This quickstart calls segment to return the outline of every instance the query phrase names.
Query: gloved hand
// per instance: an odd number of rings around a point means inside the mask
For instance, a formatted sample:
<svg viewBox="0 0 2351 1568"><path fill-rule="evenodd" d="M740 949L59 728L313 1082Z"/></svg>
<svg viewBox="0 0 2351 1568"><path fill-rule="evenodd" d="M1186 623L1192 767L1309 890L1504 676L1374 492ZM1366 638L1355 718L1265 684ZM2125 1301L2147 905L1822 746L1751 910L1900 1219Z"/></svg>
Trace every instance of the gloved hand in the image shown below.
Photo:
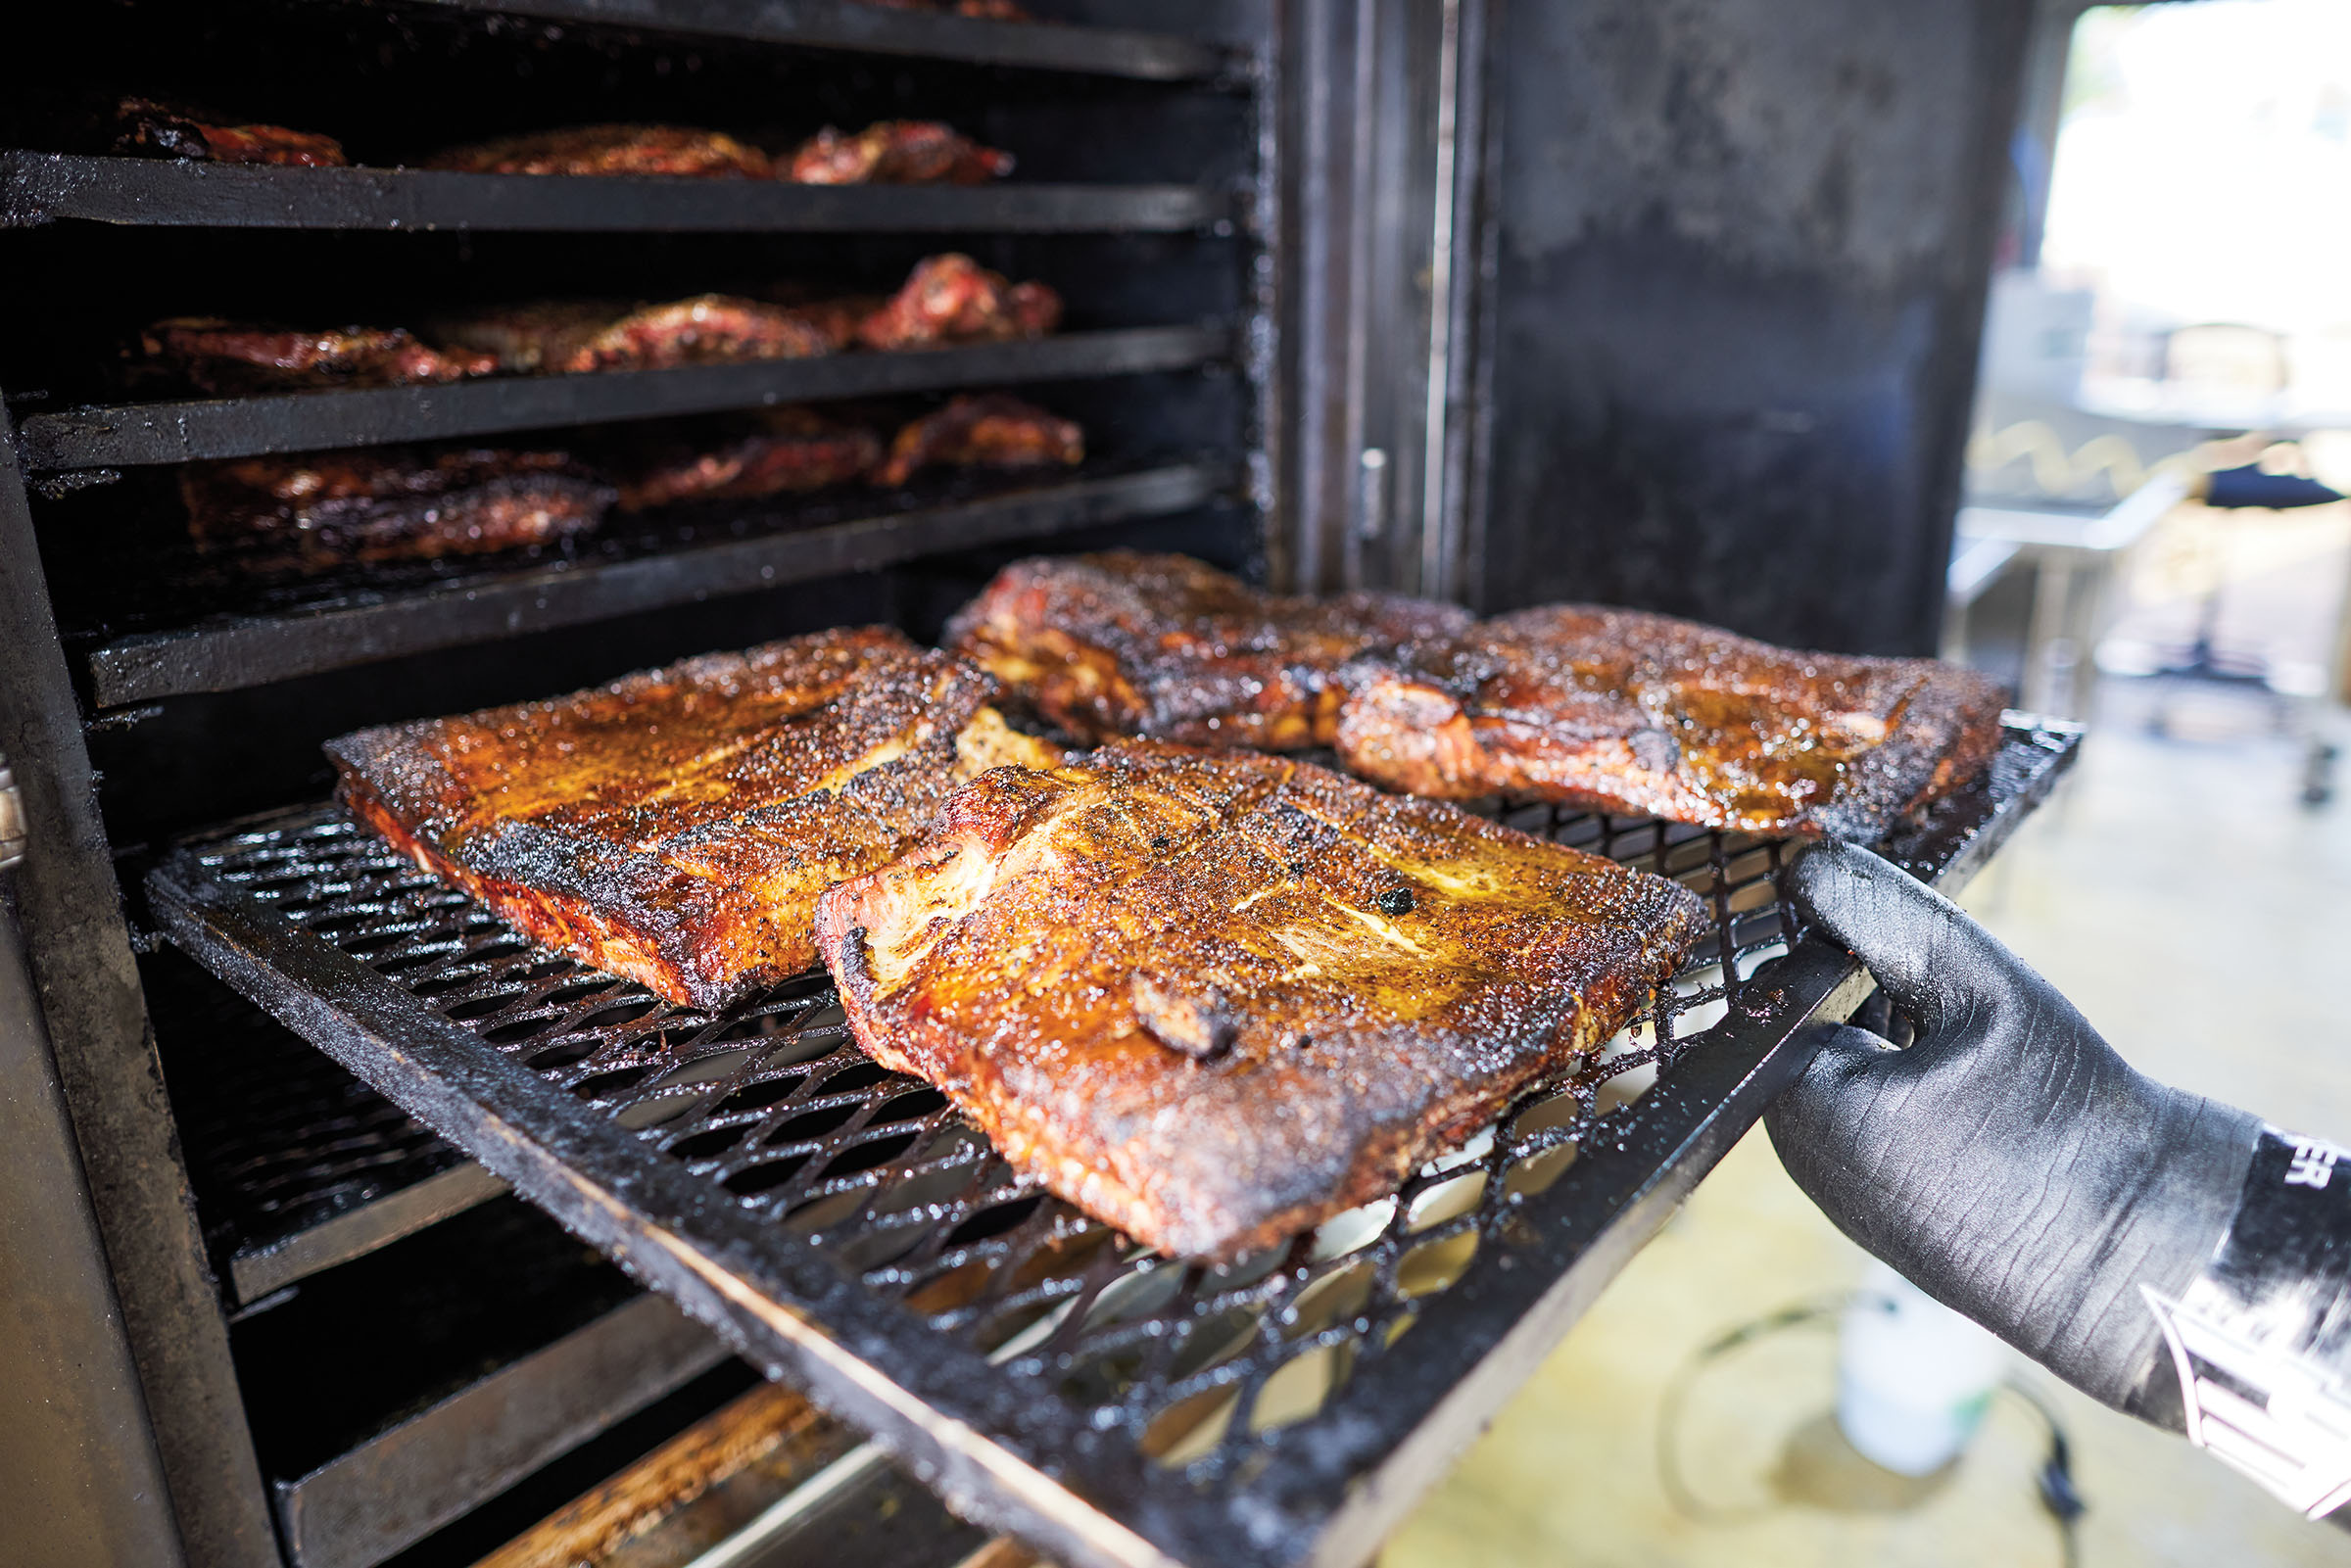
<svg viewBox="0 0 2351 1568"><path fill-rule="evenodd" d="M2209 1261L2236 1208L2260 1124L2244 1113L2152 1081L2131 1069L2060 994L1945 899L1864 849L1828 841L1807 850L1791 871L1793 897L1806 918L1862 961L1920 1034L1904 1051L1857 1027L1823 1028L1816 1057L1766 1115L1770 1136L1788 1172L1845 1233L1934 1296L2101 1402L2122 1409L2156 1376L2135 1411L2179 1427L2177 1384L2139 1283L2176 1298Z"/></svg>

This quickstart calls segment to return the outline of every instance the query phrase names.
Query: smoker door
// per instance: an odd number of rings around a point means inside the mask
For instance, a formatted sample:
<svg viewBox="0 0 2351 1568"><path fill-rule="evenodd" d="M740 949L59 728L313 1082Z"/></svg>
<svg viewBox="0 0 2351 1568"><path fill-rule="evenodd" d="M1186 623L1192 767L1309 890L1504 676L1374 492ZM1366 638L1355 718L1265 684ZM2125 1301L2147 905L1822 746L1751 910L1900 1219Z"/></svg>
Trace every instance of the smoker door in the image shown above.
<svg viewBox="0 0 2351 1568"><path fill-rule="evenodd" d="M1393 587L1498 609L1583 599L1689 615L1780 642L1881 654L1934 651L2003 171L2027 44L2030 0L1972 0L1920 15L1846 0L1792 6L1731 0L1298 0L1287 49L1296 277L1295 575L1305 587Z"/></svg>
<svg viewBox="0 0 2351 1568"><path fill-rule="evenodd" d="M1907 7L1831 0L1792 6L1749 0L1520 0L1493 26L1485 93L1502 129L1483 188L1491 215L1482 322L1491 414L1462 575L1468 598L1494 610L1570 598L1690 615L1776 641L1878 654L1935 651L2001 185L2028 38L2030 0Z"/></svg>

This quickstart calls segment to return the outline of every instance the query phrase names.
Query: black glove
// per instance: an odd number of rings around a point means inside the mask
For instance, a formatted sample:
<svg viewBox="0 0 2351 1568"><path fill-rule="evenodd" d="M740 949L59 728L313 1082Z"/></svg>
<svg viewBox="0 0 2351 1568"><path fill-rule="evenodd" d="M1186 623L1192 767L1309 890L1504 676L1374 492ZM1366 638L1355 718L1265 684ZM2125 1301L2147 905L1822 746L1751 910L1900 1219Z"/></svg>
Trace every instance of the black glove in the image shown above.
<svg viewBox="0 0 2351 1568"><path fill-rule="evenodd" d="M2260 1124L2244 1113L2149 1080L2128 1066L2060 994L1946 900L1866 850L1827 841L1806 851L1790 873L1797 907L1832 940L1855 953L1920 1033L1905 1051L1856 1027L1821 1028L1818 1055L1765 1117L1787 1171L1844 1232L1934 1296L2102 1402L2179 1426L2179 1396L2158 1327L2137 1286L2178 1297L2211 1259L2238 1204Z"/></svg>

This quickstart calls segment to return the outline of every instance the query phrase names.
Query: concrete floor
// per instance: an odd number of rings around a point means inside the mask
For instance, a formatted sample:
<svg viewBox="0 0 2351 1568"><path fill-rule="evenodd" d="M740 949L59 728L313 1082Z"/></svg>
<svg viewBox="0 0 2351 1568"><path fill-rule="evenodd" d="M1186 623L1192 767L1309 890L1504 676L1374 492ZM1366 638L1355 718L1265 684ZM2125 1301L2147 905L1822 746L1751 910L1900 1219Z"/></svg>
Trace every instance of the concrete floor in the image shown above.
<svg viewBox="0 0 2351 1568"><path fill-rule="evenodd" d="M1669 1505L1655 1458L1660 1394L1689 1354L1722 1330L1804 1298L1850 1288L1864 1261L1786 1178L1760 1129L1742 1143L1545 1364L1536 1379L1389 1544L1382 1568L1608 1568L1664 1565L2059 1563L2058 1536L2032 1490L2047 1440L2036 1417L2011 1396L1997 1399L1973 1448L1934 1485L1904 1487L1856 1459L1833 1430L1834 1334L1822 1329L1781 1333L1711 1364L1694 1390L1681 1438L1685 1468L1702 1499L1725 1515L1698 1523ZM2149 690L2111 690L2075 779L1970 893L1967 903L2000 937L2066 990L2126 1057L2154 1076L2233 1102L2289 1126L2351 1141L2351 1030L2337 989L2351 978L2351 800L2312 812L2296 804L2306 755L2299 736L2272 733L2268 709L2231 696L2183 695L2172 728L2204 740L2155 740L2144 730ZM2078 1483L2090 1507L2080 1532L2083 1564L2201 1567L2351 1563L2351 1535L2303 1521L2184 1443L2107 1411L2041 1375L2070 1432ZM2314 722L2342 732L2342 715L2330 710Z"/></svg>

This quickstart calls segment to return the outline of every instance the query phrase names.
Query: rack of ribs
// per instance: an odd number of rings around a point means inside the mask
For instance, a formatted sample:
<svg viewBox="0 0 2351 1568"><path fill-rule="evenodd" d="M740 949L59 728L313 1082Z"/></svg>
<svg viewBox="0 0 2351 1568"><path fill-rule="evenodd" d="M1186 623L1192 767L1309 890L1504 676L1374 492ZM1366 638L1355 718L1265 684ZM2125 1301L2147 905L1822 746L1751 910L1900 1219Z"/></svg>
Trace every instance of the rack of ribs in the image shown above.
<svg viewBox="0 0 2351 1568"><path fill-rule="evenodd" d="M375 562L479 553L556 542L594 526L613 502L614 492L562 452L470 450L430 452L389 447L367 451L245 458L186 465L179 480L192 539L200 550L233 553L250 565L315 570L349 561Z"/></svg>
<svg viewBox="0 0 2351 1568"><path fill-rule="evenodd" d="M1454 636L1469 627L1471 616L1454 606L1382 594L1357 593L1322 598L1268 594L1187 556L1120 552L1030 559L1007 567L949 623L945 639L990 671L1051 724L1088 740L1130 735L1195 743L1286 750L1334 742L1341 692L1334 676L1351 661L1419 640Z"/></svg>
<svg viewBox="0 0 2351 1568"><path fill-rule="evenodd" d="M1563 604L1484 620L1465 636L1351 671L1336 740L1346 765L1364 777L1413 793L1451 800L1505 793L1761 833L1877 839L1908 814L1981 771L1997 745L2004 692L1976 672L1932 660L1860 657L1784 649L1692 622L1631 610Z"/></svg>
<svg viewBox="0 0 2351 1568"><path fill-rule="evenodd" d="M116 152L186 160L299 166L345 166L350 163L337 139L271 124L232 122L231 118L187 105L130 96L119 99L114 112Z"/></svg>
<svg viewBox="0 0 2351 1568"><path fill-rule="evenodd" d="M962 788L901 857L829 890L818 903L817 935L860 1045L880 1065L927 1078L981 1127L1007 1161L1070 1202L1168 1255L1226 1262L1375 1198L1614 1034L1676 969L1708 924L1703 902L1677 883L1502 827L1441 803L1396 797L1298 760L1128 740L1049 770L1000 769Z"/></svg>
<svg viewBox="0 0 2351 1568"><path fill-rule="evenodd" d="M219 395L333 387L378 387L447 382L493 373L500 365L488 353L431 348L406 329L351 326L337 330L307 331L207 317L178 317L156 322L141 335L140 348L150 365L169 367L201 390Z"/></svg>
<svg viewBox="0 0 2351 1568"><path fill-rule="evenodd" d="M616 301L554 301L498 308L433 319L427 326L435 340L467 352L492 356L499 368L511 373L577 373L673 368L679 366L819 356L847 346L849 326L839 310L822 306L788 306L729 295L707 294L671 302L634 305Z"/></svg>
<svg viewBox="0 0 2351 1568"><path fill-rule="evenodd" d="M874 484L888 489L902 486L923 468L934 465L1009 469L1079 465L1085 458L1082 428L1004 393L954 396L945 406L903 425L894 438L888 457L874 473Z"/></svg>
<svg viewBox="0 0 2351 1568"><path fill-rule="evenodd" d="M620 506L630 511L693 500L752 499L779 494L808 492L865 477L883 460L881 438L870 429L833 421L807 408L792 406L754 414L718 443L660 437L637 444L621 460Z"/></svg>
<svg viewBox="0 0 2351 1568"><path fill-rule="evenodd" d="M1450 801L1509 794L1762 833L1878 838L1899 819L1980 771L1996 745L2004 693L1984 676L1940 662L1790 651L1672 617L1588 606L1551 606L1476 622L1457 607L1380 595L1271 596L1184 557L1117 554L1015 563L951 621L947 637L1052 722L1083 737L1125 735L1271 748L1334 744L1348 769L1394 789Z"/></svg>
<svg viewBox="0 0 2351 1568"><path fill-rule="evenodd" d="M518 134L448 150L426 161L427 168L472 173L770 178L774 170L766 154L719 131L676 126L629 124L600 124Z"/></svg>
<svg viewBox="0 0 2351 1568"><path fill-rule="evenodd" d="M884 120L849 135L828 125L798 147L789 161L785 177L796 183L820 185L882 184L980 184L1010 174L1016 163L1012 154L981 145L937 120Z"/></svg>
<svg viewBox="0 0 2351 1568"><path fill-rule="evenodd" d="M815 958L811 920L818 894L832 882L889 861L957 784L997 764L1051 765L1053 753L1006 728L988 705L994 683L965 662L916 646L886 627L837 630L682 662L553 699L360 732L327 743L347 808L419 865L465 890L529 938L644 984L673 1002L712 1010L809 969Z"/></svg>
<svg viewBox="0 0 2351 1568"><path fill-rule="evenodd" d="M1036 280L1015 284L961 253L944 253L919 261L900 290L861 324L858 336L867 347L888 351L940 344L1036 339L1050 334L1059 324L1063 305L1057 292Z"/></svg>

